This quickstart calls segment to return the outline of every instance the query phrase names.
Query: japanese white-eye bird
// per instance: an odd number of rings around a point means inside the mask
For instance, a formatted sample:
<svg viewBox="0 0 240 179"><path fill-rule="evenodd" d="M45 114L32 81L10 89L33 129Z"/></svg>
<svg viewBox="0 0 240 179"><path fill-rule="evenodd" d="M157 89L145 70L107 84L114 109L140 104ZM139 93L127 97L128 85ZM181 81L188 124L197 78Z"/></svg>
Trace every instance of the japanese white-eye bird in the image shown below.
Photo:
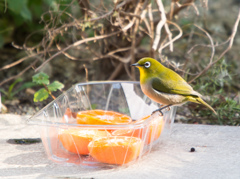
<svg viewBox="0 0 240 179"><path fill-rule="evenodd" d="M180 105L185 103L189 101L192 102L201 104L205 106L210 109L217 115L216 111L202 99L202 95L195 91L193 89L182 77L175 72L168 68L163 65L155 59L148 57L140 59L137 63L131 65L138 67L140 71L140 85L143 92L146 95L154 101L164 105L159 109L155 111L161 111L163 109L169 107L173 105Z"/></svg>

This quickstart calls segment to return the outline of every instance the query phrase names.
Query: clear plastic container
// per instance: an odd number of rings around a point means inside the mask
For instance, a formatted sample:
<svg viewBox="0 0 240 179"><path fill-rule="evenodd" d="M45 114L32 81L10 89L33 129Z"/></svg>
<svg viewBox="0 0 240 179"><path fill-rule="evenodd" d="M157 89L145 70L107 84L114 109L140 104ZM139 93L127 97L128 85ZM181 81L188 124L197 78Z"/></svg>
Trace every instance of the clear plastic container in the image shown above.
<svg viewBox="0 0 240 179"><path fill-rule="evenodd" d="M138 82L122 81L104 81L98 82L80 83L75 85L61 95L29 119L30 124L38 125L42 141L49 159L55 162L65 164L75 164L83 166L92 166L96 167L109 165L113 166L133 163L140 159L143 155L147 155L151 150L154 145L158 144L163 134L169 131L174 120L176 111L176 107L171 107L170 110L163 110L163 116L158 112L151 115L153 111L160 107L143 93ZM111 124L111 118L107 124L89 124L87 121L85 125L78 120L86 119L81 117L80 112L92 110L96 113L106 111L106 116L110 110L114 115L119 113L120 117L125 116L129 116L132 121L123 123Z"/></svg>

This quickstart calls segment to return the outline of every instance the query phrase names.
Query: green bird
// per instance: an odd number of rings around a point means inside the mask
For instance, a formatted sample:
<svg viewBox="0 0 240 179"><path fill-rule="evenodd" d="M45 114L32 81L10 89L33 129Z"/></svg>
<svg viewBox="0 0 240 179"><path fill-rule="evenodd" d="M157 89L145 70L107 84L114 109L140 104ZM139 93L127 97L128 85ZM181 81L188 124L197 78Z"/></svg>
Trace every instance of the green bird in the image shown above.
<svg viewBox="0 0 240 179"><path fill-rule="evenodd" d="M148 57L140 59L137 63L131 65L138 67L140 71L140 83L143 93L156 102L163 104L163 107L153 112L160 111L165 108L167 108L173 105L181 105L189 101L192 102L201 104L205 106L210 109L217 115L216 111L202 99L202 95L195 91L193 89L182 77L175 72L168 68L163 65L155 59Z"/></svg>

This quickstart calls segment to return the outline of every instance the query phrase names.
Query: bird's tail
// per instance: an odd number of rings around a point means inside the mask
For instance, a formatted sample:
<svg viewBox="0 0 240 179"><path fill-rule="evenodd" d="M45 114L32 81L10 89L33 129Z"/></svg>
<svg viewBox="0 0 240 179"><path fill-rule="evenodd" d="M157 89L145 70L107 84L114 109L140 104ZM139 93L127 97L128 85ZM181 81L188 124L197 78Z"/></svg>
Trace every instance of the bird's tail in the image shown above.
<svg viewBox="0 0 240 179"><path fill-rule="evenodd" d="M212 111L213 111L215 115L219 115L217 113L212 107L199 97L194 97L196 98L192 97L189 99L189 101L202 104L203 105L208 108Z"/></svg>

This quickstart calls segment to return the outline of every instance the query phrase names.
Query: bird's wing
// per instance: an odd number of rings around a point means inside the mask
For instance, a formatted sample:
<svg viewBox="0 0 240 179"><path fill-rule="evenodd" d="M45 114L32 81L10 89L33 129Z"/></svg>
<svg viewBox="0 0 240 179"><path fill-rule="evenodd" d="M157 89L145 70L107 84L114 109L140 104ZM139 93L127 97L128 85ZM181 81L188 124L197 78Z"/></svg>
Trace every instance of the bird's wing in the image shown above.
<svg viewBox="0 0 240 179"><path fill-rule="evenodd" d="M200 94L193 90L191 86L186 82L184 80L174 81L175 82L171 81L162 80L159 78L153 78L152 81L152 85L153 89L159 92L174 94L178 94L186 96L190 95L193 96L201 96Z"/></svg>

